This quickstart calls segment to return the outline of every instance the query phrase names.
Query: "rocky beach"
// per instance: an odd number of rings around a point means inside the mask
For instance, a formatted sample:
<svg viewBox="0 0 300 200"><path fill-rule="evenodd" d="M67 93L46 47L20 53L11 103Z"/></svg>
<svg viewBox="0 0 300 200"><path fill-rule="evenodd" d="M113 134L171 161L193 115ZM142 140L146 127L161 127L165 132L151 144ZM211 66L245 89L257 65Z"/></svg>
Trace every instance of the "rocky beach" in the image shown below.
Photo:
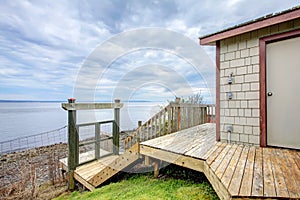
<svg viewBox="0 0 300 200"><path fill-rule="evenodd" d="M52 145L35 148L27 150L0 155L0 199L22 199L25 197L43 199L50 199L55 196L57 192L64 191L67 184L65 179L66 173L63 169L59 160L68 156L68 150L66 142ZM124 149L123 141L133 131L122 131L120 135L120 151ZM52 187L60 189L52 189L49 191L45 188L52 188ZM44 193L47 193L46 197L42 197ZM83 151L87 151L89 149L83 149ZM49 192L54 194L50 195L49 196ZM43 188L43 191L40 189Z"/></svg>
<svg viewBox="0 0 300 200"><path fill-rule="evenodd" d="M0 166L0 199L14 198L18 198L34 196L38 195L38 191L40 187L46 184L54 186L65 182L65 175L61 169L59 161L62 158L67 157L67 144L63 143L53 145L36 148L24 151L5 154L0 156L1 165ZM66 185L65 183L62 185Z"/></svg>

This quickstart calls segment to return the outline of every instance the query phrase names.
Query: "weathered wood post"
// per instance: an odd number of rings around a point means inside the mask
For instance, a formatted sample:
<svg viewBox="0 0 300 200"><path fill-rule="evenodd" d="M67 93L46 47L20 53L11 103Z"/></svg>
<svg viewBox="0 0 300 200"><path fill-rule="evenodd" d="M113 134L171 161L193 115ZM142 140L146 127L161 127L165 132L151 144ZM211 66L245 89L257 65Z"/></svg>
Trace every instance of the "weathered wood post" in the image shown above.
<svg viewBox="0 0 300 200"><path fill-rule="evenodd" d="M139 144L141 140L142 130L142 126L141 128L142 124L142 121L138 121L138 130L137 128L138 132L138 136L137 141Z"/></svg>
<svg viewBox="0 0 300 200"><path fill-rule="evenodd" d="M211 109L210 105L207 105L207 112L206 123L210 123L211 121L211 111L212 107Z"/></svg>
<svg viewBox="0 0 300 200"><path fill-rule="evenodd" d="M153 118L153 127L154 125L153 130L153 134L152 138L156 138L157 136L157 116L156 114Z"/></svg>
<svg viewBox="0 0 300 200"><path fill-rule="evenodd" d="M138 121L138 127L142 126L142 121Z"/></svg>
<svg viewBox="0 0 300 200"><path fill-rule="evenodd" d="M95 159L99 159L100 157L100 138L101 140L100 135L100 123L96 123L95 126L95 141L96 139L95 146Z"/></svg>
<svg viewBox="0 0 300 200"><path fill-rule="evenodd" d="M174 132L177 131L181 130L180 129L181 123L180 125L181 117L180 102L181 98L180 97L176 97L175 102L176 106L175 107L175 120L174 118L175 123L174 126L175 124L174 128L175 126L174 130L175 128Z"/></svg>
<svg viewBox="0 0 300 200"><path fill-rule="evenodd" d="M76 128L76 112L74 104L76 99L72 98L68 99L68 101L70 105L70 107L74 107L74 109L69 109L68 112L68 160L68 177L69 175L68 186L69 190L74 190L75 186L74 177L74 171L78 165L79 161L79 139L78 132Z"/></svg>
<svg viewBox="0 0 300 200"><path fill-rule="evenodd" d="M120 154L119 153L119 133L120 127L119 129L120 123L120 99L115 99L114 112L114 120L115 122L113 128L113 153L116 155Z"/></svg>
<svg viewBox="0 0 300 200"><path fill-rule="evenodd" d="M154 176L156 179L159 175L159 162L160 161L156 160L154 162Z"/></svg>
<svg viewBox="0 0 300 200"><path fill-rule="evenodd" d="M208 106L205 106L204 109L204 115L203 124L206 123L207 123L208 110Z"/></svg>
<svg viewBox="0 0 300 200"><path fill-rule="evenodd" d="M181 99L177 97L176 100L177 105L178 104L177 119L177 131L181 130L181 112L180 101Z"/></svg>
<svg viewBox="0 0 300 200"><path fill-rule="evenodd" d="M161 136L162 134L162 112L159 112L158 117L158 136Z"/></svg>
<svg viewBox="0 0 300 200"><path fill-rule="evenodd" d="M163 114L163 135L166 135L167 131L166 122L166 118L167 112L165 107Z"/></svg>
<svg viewBox="0 0 300 200"><path fill-rule="evenodd" d="M172 123L172 108L170 103L167 109L168 117L168 125L167 132L168 134L172 132L171 130L172 126L171 127Z"/></svg>

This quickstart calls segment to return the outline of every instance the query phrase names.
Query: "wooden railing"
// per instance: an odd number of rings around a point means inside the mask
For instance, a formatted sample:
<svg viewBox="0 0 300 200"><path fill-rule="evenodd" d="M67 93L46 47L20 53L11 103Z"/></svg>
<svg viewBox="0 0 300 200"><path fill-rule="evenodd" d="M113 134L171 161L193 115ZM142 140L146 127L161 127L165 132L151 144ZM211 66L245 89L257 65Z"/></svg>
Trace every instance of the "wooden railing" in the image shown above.
<svg viewBox="0 0 300 200"><path fill-rule="evenodd" d="M124 139L124 149L125 151L138 142L144 141L158 137L181 130L209 122L214 122L215 105L195 104L175 102L171 102L165 107L156 114L150 119L143 124L139 121L138 128L130 135Z"/></svg>
<svg viewBox="0 0 300 200"><path fill-rule="evenodd" d="M71 191L75 188L74 172L79 165L84 163L85 161L79 163L79 147L86 146L90 145L95 146L94 153L88 161L100 158L101 154L100 150L101 142L104 142L108 140L113 140L113 152L111 153L118 155L119 153L119 136L120 114L120 109L123 105L118 98L114 103L75 103L75 98L70 98L67 103L62 103L62 108L68 111L68 176L69 174L68 181L69 179L68 187ZM99 109L113 109L114 115L114 120L107 121L103 122L95 122L83 124L76 124L77 112L79 110L97 110ZM95 126L94 138L89 141L79 143L79 128L87 126ZM112 124L113 131L112 132L114 137L106 139L101 138L100 133L100 124Z"/></svg>

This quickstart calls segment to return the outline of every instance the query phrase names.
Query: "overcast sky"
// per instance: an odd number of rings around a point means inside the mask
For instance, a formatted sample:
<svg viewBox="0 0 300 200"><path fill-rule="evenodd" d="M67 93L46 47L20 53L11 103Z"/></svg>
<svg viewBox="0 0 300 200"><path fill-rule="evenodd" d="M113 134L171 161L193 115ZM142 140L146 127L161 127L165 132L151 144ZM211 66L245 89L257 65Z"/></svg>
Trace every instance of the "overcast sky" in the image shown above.
<svg viewBox="0 0 300 200"><path fill-rule="evenodd" d="M153 27L176 32L189 39L196 44L199 52L205 57L201 50L203 49L208 58L214 63L214 47L199 47L198 37L271 13L281 11L299 5L299 0L169 0L163 1L153 0L90 0L50 1L0 0L0 99L29 100L64 100L73 96L80 98L84 95L74 93L78 84L79 79L85 83L93 82L97 85L87 84L80 90L91 90L97 101L109 100L118 97L124 100L158 100L163 101L178 96L185 96L201 91L204 96L210 92L206 89L210 83L206 76L214 76L214 68L204 60L202 64L208 66L211 71L203 70L203 74L195 69L195 63L189 63L182 52L178 53L179 46L175 46L175 52L168 47L175 42L173 37L155 37L166 42L160 48L148 48L154 45L155 38L147 42L146 48L135 50L123 48L122 54L116 54L111 63L107 62L106 67L101 68L101 73L95 66L90 73L95 74L96 80L91 81L90 76L80 79L84 66L92 59L97 49L106 45L108 40L118 46L122 38L130 46L135 38L140 42L137 46L141 47L152 34L134 35L132 31L141 29ZM114 54L118 50L106 47L107 52L102 50L97 53L98 58ZM139 39L145 35L145 40Z"/></svg>

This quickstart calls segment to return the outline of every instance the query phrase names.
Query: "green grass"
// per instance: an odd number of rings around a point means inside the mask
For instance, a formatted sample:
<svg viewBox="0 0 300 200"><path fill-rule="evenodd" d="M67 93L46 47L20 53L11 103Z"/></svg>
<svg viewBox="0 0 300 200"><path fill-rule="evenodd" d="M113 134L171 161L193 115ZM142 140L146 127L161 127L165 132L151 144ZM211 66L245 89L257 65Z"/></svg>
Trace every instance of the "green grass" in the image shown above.
<svg viewBox="0 0 300 200"><path fill-rule="evenodd" d="M156 200L187 200L191 199L195 200L199 199L219 199L207 181L200 183L195 183L190 180L184 180L172 178L158 179L153 178L153 176L149 175L135 175L125 180L115 183L111 183L95 190L92 192L85 192L81 193L77 191L70 193L66 193L55 199L58 200L72 199L81 200L79 199L86 200L84 199L93 200L97 199L106 200L149 200L147 199Z"/></svg>

